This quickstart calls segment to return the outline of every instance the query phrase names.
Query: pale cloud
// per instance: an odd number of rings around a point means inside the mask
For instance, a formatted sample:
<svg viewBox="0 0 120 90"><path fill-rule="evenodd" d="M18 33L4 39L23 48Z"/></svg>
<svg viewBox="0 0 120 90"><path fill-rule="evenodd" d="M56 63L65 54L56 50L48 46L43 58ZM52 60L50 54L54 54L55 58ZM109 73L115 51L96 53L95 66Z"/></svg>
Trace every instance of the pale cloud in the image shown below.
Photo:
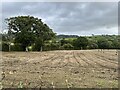
<svg viewBox="0 0 120 90"><path fill-rule="evenodd" d="M43 21L49 25L53 30L55 32L59 34L75 34L82 35L101 34L117 34L118 32L117 23L118 25L118 3L116 2L61 2L63 3L57 2L4 2L3 5L3 12L2 10L3 18L3 26L4 30L6 28L5 26L4 19L7 18L14 16L23 15L30 15L41 18L42 20Z"/></svg>

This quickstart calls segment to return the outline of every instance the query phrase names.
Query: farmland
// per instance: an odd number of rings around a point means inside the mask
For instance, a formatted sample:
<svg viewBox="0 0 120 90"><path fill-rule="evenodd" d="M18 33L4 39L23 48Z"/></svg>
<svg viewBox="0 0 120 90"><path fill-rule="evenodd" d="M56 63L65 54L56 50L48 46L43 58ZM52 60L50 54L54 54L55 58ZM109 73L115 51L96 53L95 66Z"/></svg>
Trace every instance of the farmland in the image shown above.
<svg viewBox="0 0 120 90"><path fill-rule="evenodd" d="M68 88L70 87L75 88L73 87L80 88L117 88L118 86L118 54L116 50L102 50L104 51L96 50L58 50L60 51L55 50L57 51L53 51L33 52L3 52L2 55L2 61L3 73L2 71L3 78L2 83L3 87L8 88L6 87L16 88L20 87L33 88L31 87L37 88L41 88L39 87L46 88Z"/></svg>

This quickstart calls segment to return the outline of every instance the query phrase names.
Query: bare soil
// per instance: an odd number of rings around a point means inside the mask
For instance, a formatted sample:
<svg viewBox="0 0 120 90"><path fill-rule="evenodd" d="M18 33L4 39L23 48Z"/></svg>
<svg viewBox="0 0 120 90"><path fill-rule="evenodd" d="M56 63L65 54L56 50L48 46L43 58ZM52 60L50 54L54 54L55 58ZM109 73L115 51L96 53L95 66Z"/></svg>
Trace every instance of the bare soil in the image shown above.
<svg viewBox="0 0 120 90"><path fill-rule="evenodd" d="M118 54L116 50L106 50L102 51L94 50L60 50L59 51L55 51L35 52L2 52L2 81L1 81L4 88L17 88L21 87L30 88L69 88L69 87L76 88L118 88Z"/></svg>

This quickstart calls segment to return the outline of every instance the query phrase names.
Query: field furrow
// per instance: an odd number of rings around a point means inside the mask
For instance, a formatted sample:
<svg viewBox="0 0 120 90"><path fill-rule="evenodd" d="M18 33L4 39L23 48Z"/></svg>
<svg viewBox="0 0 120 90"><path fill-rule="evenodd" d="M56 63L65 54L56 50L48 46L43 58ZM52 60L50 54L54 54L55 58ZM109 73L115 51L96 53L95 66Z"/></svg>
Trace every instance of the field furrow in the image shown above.
<svg viewBox="0 0 120 90"><path fill-rule="evenodd" d="M116 51L112 50L113 51L107 50L103 50L102 52L97 50L58 50L60 51L56 51L36 52L3 52L2 55L2 70L3 75L2 79L3 87L7 88L11 87L13 88L17 88L20 84L20 82L23 83L23 87L30 88L52 88L54 84L55 88L66 88L69 86L68 85L73 88L85 88L89 87L94 88L98 87L101 88L107 88L111 87L116 88L118 87L118 62L117 60L118 56L116 55ZM66 83L67 80L67 85Z"/></svg>

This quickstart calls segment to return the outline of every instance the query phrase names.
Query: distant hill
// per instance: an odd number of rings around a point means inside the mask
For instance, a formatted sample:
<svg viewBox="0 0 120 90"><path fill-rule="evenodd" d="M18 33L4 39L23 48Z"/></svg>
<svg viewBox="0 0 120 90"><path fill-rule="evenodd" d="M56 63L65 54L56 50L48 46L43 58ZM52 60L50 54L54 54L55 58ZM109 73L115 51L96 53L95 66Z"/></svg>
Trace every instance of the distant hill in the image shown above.
<svg viewBox="0 0 120 90"><path fill-rule="evenodd" d="M76 35L65 35L61 34L63 35L57 35L57 38L78 38L80 36Z"/></svg>

